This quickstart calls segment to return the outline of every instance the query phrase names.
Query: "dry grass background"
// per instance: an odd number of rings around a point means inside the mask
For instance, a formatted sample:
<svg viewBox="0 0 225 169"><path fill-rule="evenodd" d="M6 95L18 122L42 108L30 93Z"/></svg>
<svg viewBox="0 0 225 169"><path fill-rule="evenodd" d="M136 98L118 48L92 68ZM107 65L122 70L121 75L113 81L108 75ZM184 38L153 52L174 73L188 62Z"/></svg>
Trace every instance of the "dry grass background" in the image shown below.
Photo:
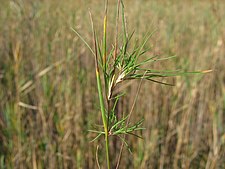
<svg viewBox="0 0 225 169"><path fill-rule="evenodd" d="M50 169L61 168L97 168L96 159L96 146L99 145L99 162L104 165L104 149L101 145L101 141L92 143L88 142L95 136L87 131L101 120L97 99L97 94L94 70L94 59L82 43L71 30L70 27L76 28L84 37L91 44L91 29L87 8L91 8L98 29L102 30L102 20L104 12L104 1L78 0L69 0L65 1L55 0L40 0L36 1L26 0L0 0L0 132L0 168L32 168L37 169L46 168ZM197 169L201 168L214 169L220 169L225 168L225 48L225 3L221 1L199 1L189 0L183 1L173 0L167 1L125 0L127 22L129 30L136 30L135 36L141 38L147 30L158 29L149 43L152 49L149 55L157 54L163 56L178 55L176 59L151 65L153 69L174 69L195 70L214 69L212 73L208 74L170 79L177 86L173 87L164 86L147 82L143 83L133 114L134 119L145 118L144 126L146 130L142 132L144 140L130 137L128 141L133 152L132 156L126 149L123 154L121 168L163 168L167 169L190 168ZM120 103L118 107L119 112L127 112L135 97L138 84L134 83L128 87L129 93ZM110 16L109 31L113 33L115 27L114 20L116 13L116 2L110 1ZM115 158L120 146L120 141L111 145L112 153ZM114 38L109 34L108 38L111 42Z"/></svg>

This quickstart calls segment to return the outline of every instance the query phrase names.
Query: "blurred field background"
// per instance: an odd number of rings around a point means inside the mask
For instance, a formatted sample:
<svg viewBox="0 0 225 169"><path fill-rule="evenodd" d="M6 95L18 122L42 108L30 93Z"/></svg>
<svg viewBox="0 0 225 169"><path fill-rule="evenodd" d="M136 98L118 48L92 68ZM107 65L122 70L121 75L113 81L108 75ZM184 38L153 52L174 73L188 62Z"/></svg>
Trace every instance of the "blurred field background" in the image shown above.
<svg viewBox="0 0 225 169"><path fill-rule="evenodd" d="M98 158L103 169L105 164L103 138L90 144L95 135L87 130L93 129L95 125L100 123L101 116L99 110L97 90L94 69L94 59L91 54L81 41L70 28L75 28L92 45L91 29L88 10L91 9L98 30L102 30L102 21L104 13L104 1L84 0L35 0L0 0L0 141L0 168L37 169L65 169L69 168L80 169L97 168L96 157L96 148L99 144ZM153 49L145 56L152 55L166 56L177 55L176 59L160 62L151 65L151 69L166 69L201 70L214 69L211 74L172 78L168 80L174 83L175 87L164 86L144 81L131 119L145 119L144 124L145 129L141 134L144 139L138 139L134 137L127 137L132 153L124 149L120 168L149 169L185 169L192 168L221 169L225 168L225 9L225 1L208 1L187 0L183 1L173 0L164 1L160 0L125 0L127 25L130 32L135 31L135 38L141 38L149 30L157 30L147 45ZM126 84L128 93L118 105L118 112L129 112L136 94L138 83L135 82L131 84ZM109 30L108 41L113 42L115 29L116 1L110 1L109 14ZM111 144L112 156L116 159L122 142L114 140Z"/></svg>

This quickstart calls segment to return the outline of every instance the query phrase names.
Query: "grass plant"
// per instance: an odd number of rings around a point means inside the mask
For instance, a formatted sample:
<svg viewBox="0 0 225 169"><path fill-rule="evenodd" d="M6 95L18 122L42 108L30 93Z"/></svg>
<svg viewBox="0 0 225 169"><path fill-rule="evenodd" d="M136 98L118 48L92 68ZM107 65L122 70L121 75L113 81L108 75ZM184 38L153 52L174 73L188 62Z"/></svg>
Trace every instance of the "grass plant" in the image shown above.
<svg viewBox="0 0 225 169"><path fill-rule="evenodd" d="M116 93L113 91L125 81L140 80L145 80L164 85L175 86L172 84L165 82L165 78L177 76L182 76L192 74L206 73L211 72L211 70L190 72L185 72L181 70L154 70L145 67L154 62L168 60L173 58L176 56L172 56L164 58L160 58L157 56L150 57L146 59L141 59L150 49L145 50L146 48L146 44L152 36L154 32L148 32L140 42L141 43L131 44L131 40L135 32L128 34L126 26L124 4L122 0L118 0L117 5L116 27L115 36L115 43L111 45L113 47L107 50L108 43L107 40L107 22L108 0L105 0L105 12L103 24L103 33L102 44L98 38L93 21L91 12L89 12L92 27L94 48L92 49L89 45L76 30L72 29L81 39L87 46L95 57L95 68L99 100L101 111L102 121L104 130L89 130L90 132L99 133L93 140L99 139L102 134L105 138L105 144L107 167L109 169L111 168L110 160L109 137L114 136L118 137L122 142L117 164L115 168L119 168L119 165L124 144L128 146L125 135L129 135L141 138L143 138L135 133L138 131L146 129L142 127L143 119L131 124L130 121L132 110L128 113L119 118L118 114L121 112L116 112L115 109L120 99L124 95L123 92ZM122 33L118 35L119 20L120 16L122 21ZM122 42L118 42L118 36L122 36ZM102 84L101 74L104 80ZM131 46L134 46L131 50ZM120 136L124 134L124 137ZM120 14L120 9L121 11L121 17ZM135 101L137 96L136 94Z"/></svg>

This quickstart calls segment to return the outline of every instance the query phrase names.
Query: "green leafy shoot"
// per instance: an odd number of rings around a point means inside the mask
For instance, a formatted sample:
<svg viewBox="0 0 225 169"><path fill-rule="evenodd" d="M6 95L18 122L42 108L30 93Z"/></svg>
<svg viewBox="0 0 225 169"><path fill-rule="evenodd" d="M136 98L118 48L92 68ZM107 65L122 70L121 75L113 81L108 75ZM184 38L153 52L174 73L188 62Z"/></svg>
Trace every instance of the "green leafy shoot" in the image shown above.
<svg viewBox="0 0 225 169"><path fill-rule="evenodd" d="M97 85L103 126L99 129L88 131L98 134L92 141L99 139L103 136L105 137L105 141L107 164L107 168L110 169L109 150L109 137L114 136L118 136L123 143L128 147L129 147L125 139L127 137L121 137L121 135L130 135L139 138L143 138L137 134L137 132L145 129L143 126L143 119L130 125L130 117L131 113L123 112L128 114L123 117L118 116L119 113L116 108L120 100L124 95L125 92L115 93L115 89L119 87L124 81L139 80L148 80L148 81L164 85L175 86L169 83L164 79L166 78L178 76L184 76L196 74L207 73L212 70L187 72L180 70L157 70L151 69L151 64L175 58L177 56L172 56L161 58L158 55L149 57L148 54L151 48L147 47L148 41L153 35L155 31L149 32L145 34L144 38L140 41L139 40L133 41L135 30L130 35L127 31L127 28L125 15L124 4L122 0L118 0L116 23L115 42L111 44L111 49L108 49L109 47L107 39L107 18L108 0L105 0L105 12L103 24L103 37L99 38L95 30L91 14L90 14L93 36L93 50L90 46L78 32L74 29L72 29L76 34L84 43L95 57L95 64ZM118 31L120 15L120 10L121 10L122 28L121 26L122 32L120 35ZM119 36L123 37L121 41L117 40ZM102 38L102 42L98 41Z"/></svg>

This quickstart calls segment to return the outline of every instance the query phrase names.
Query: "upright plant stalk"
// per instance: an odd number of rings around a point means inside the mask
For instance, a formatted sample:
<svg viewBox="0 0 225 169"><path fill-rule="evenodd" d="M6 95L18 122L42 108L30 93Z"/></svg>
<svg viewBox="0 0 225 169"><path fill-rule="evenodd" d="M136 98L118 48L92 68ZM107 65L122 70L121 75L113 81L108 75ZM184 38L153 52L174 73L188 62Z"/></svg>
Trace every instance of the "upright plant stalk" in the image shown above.
<svg viewBox="0 0 225 169"><path fill-rule="evenodd" d="M123 35L123 39L124 47L126 47L126 45L125 45L127 42L127 37L126 24L125 17L124 6L123 1L121 1L122 7L122 21Z"/></svg>
<svg viewBox="0 0 225 169"><path fill-rule="evenodd" d="M115 41L115 46L114 57L114 61L116 61L117 54L118 44L118 31L119 17L119 13L120 9L119 11L120 5L120 0L118 0L117 5L117 11L116 22L116 26ZM114 72L115 70L115 65L114 67Z"/></svg>
<svg viewBox="0 0 225 169"><path fill-rule="evenodd" d="M15 48L13 52L15 64L14 65L14 69L15 83L16 95L15 93L16 97L15 95L16 98L14 106L14 110L17 114L17 119L18 119L17 123L19 127L18 129L17 142L17 151L21 151L22 147L22 132L21 117L21 113L19 107L20 96L19 85L19 70L21 58L20 51L21 47L20 49L20 43L17 42ZM23 167L21 165L23 164L19 163L19 167Z"/></svg>
<svg viewBox="0 0 225 169"><path fill-rule="evenodd" d="M104 128L105 138L105 144L106 154L107 164L107 168L110 169L109 151L109 147L108 132L108 127L106 115L105 109L104 100L102 89L102 85L101 81L99 68L98 61L98 53L97 48L96 35L92 18L91 14L90 12L91 24L92 22L93 37L95 52L95 64L96 74L97 84L99 99L101 111L102 119Z"/></svg>
<svg viewBox="0 0 225 169"><path fill-rule="evenodd" d="M102 87L101 83L100 74L97 66L96 70L96 74L97 82L98 90L100 105L101 109L102 119L104 127L105 137L105 142L106 146L105 144L106 151L107 165L108 169L110 169L109 153L109 148L108 133L107 120L105 114L105 109L103 97L102 92Z"/></svg>
<svg viewBox="0 0 225 169"><path fill-rule="evenodd" d="M107 56L107 18L108 4L108 0L105 0L105 9L103 25L103 42L102 51L103 59L102 57L103 64L102 62L103 68L104 79L105 85L105 97L108 98L107 94L109 83L107 77L108 79L107 74L107 62L106 64ZM107 112L108 117L107 122L107 129L108 127L109 121L108 121L110 114L110 103L109 99L107 99L107 110L108 114Z"/></svg>
<svg viewBox="0 0 225 169"><path fill-rule="evenodd" d="M104 20L103 35L103 67L104 73L106 70L106 54L107 48L106 43L107 29L107 14L108 0L106 0L105 3L105 11Z"/></svg>

